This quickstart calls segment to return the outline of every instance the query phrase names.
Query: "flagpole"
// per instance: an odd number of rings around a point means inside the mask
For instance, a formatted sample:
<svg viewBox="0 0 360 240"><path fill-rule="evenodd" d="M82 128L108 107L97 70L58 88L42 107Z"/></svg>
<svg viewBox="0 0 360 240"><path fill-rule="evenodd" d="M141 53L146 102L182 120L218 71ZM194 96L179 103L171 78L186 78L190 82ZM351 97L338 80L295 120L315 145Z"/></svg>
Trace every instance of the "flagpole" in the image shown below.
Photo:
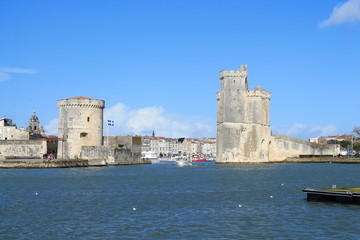
<svg viewBox="0 0 360 240"><path fill-rule="evenodd" d="M109 136L109 121L108 119L107 126L107 135L106 146L108 146Z"/></svg>
<svg viewBox="0 0 360 240"><path fill-rule="evenodd" d="M110 145L109 144L109 126L114 126L114 121L110 120L107 120L107 137L106 146Z"/></svg>

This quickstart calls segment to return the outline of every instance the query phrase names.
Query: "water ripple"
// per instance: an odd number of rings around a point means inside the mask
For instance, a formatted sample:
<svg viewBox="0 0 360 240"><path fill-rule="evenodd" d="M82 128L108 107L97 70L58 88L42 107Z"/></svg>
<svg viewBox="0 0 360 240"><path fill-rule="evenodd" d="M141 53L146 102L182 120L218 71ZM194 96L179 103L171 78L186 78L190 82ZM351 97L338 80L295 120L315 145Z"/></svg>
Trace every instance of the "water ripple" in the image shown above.
<svg viewBox="0 0 360 240"><path fill-rule="evenodd" d="M356 239L360 224L353 218L360 208L356 205L348 205L329 203L313 203L305 201L305 196L300 190L306 187L322 188L333 186L360 186L360 181L357 177L360 165L332 164L214 164L188 168L178 168L174 166L150 165L119 167L63 169L0 169L0 176L0 239L227 239L304 239L308 238L325 239Z"/></svg>

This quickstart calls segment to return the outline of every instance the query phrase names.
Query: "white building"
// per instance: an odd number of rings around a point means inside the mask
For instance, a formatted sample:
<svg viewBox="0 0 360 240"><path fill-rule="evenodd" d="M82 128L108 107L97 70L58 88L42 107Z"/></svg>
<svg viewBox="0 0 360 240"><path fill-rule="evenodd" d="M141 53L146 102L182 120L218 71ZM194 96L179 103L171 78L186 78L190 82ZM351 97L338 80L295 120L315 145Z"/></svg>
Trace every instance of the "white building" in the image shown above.
<svg viewBox="0 0 360 240"><path fill-rule="evenodd" d="M5 117L4 117L0 119L0 140L29 140L29 132L22 128L21 129L17 129L16 125L12 123L12 120Z"/></svg>
<svg viewBox="0 0 360 240"><path fill-rule="evenodd" d="M201 155L205 157L215 157L216 155L216 138L204 138L201 142Z"/></svg>

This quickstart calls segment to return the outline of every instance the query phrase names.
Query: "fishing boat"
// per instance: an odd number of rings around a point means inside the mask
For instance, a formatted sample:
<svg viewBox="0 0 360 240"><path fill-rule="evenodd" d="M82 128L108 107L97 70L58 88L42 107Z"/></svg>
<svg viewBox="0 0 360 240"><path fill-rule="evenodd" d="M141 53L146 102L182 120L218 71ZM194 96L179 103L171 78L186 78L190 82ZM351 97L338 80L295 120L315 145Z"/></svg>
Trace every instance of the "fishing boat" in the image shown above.
<svg viewBox="0 0 360 240"><path fill-rule="evenodd" d="M208 160L204 158L200 158L200 156L196 154L195 154L193 155L192 156L191 161L194 162L204 162Z"/></svg>

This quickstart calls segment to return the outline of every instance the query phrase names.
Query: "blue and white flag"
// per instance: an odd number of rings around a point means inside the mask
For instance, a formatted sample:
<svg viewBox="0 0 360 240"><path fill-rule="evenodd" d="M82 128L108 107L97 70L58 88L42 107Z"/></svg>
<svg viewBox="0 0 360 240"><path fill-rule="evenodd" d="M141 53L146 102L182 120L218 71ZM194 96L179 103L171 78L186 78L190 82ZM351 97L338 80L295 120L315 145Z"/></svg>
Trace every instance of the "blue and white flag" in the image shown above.
<svg viewBox="0 0 360 240"><path fill-rule="evenodd" d="M110 120L107 121L108 125L109 126L114 126L114 121Z"/></svg>

